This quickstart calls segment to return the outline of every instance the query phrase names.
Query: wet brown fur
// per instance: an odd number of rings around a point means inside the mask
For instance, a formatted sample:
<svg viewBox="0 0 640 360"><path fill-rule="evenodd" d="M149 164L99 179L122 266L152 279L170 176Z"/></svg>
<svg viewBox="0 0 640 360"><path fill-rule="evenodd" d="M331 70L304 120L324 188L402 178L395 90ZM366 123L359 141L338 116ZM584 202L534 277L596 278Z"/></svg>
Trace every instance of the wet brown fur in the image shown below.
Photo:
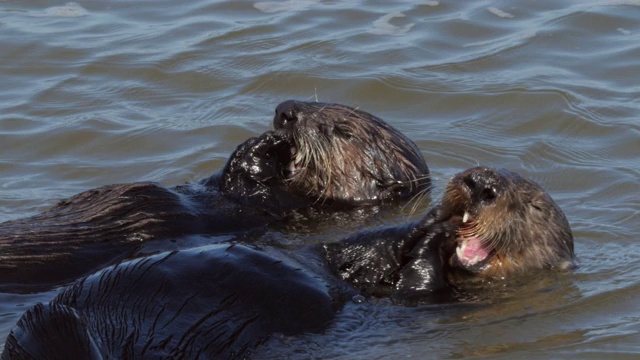
<svg viewBox="0 0 640 360"><path fill-rule="evenodd" d="M569 268L575 265L573 239L569 224L564 214L548 194L536 183L508 170L477 167L456 175L447 185L443 198L443 206L454 214L462 216L466 210L470 216L470 220L458 228L458 242L465 238L478 237L487 248L493 253L481 268L472 272L474 276L485 278L505 278L514 274L534 269L553 268ZM473 177L486 182L487 189L473 189L478 186ZM482 191L487 191L486 196L481 195Z"/></svg>
<svg viewBox="0 0 640 360"><path fill-rule="evenodd" d="M411 196L419 190L429 187L428 167L416 146L402 134L380 119L366 112L343 105L306 102L296 102L290 106L295 116L296 126L290 126L274 120L276 129L288 129L297 152L293 160L300 165L300 170L291 176L291 186L303 189L320 201L328 199L352 202L366 201Z"/></svg>

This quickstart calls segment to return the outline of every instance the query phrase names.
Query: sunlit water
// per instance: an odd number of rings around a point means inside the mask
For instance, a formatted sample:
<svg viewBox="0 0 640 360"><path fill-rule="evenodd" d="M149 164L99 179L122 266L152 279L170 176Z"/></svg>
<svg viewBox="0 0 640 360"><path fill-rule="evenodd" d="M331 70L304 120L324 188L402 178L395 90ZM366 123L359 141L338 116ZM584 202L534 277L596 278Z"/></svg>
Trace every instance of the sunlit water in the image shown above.
<svg viewBox="0 0 640 360"><path fill-rule="evenodd" d="M572 225L580 266L574 273L549 275L475 306L458 305L412 308L370 301L348 304L328 331L295 338L275 337L255 357L388 358L636 358L640 353L640 67L640 1L393 1L91 1L72 3L45 1L1 1L0 8L0 215L2 221L32 215L75 193L106 184L150 180L169 186L204 178L220 168L237 144L268 129L276 103L290 98L344 103L375 113L411 137L423 151L435 177L433 199L438 199L448 178L457 172L477 164L510 168L542 184L562 207ZM0 294L0 338L4 339L23 311L35 302L50 300L56 291L38 294ZM337 237L333 224L302 224L290 234L292 243ZM400 221L409 211L373 218L361 226Z"/></svg>

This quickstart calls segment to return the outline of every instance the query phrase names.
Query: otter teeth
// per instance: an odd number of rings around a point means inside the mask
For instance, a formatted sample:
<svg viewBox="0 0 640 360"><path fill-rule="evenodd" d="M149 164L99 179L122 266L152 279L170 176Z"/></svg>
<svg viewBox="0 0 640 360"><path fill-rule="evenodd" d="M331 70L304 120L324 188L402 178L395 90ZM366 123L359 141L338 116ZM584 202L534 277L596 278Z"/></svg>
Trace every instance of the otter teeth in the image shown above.
<svg viewBox="0 0 640 360"><path fill-rule="evenodd" d="M288 170L290 174L289 176L292 176L296 174L302 168L303 154L299 152L297 147L293 146L291 146L290 151L291 156L291 160L288 166Z"/></svg>
<svg viewBox="0 0 640 360"><path fill-rule="evenodd" d="M465 211L462 219L462 222L465 223L469 220L469 213Z"/></svg>
<svg viewBox="0 0 640 360"><path fill-rule="evenodd" d="M468 242L464 241L457 247L456 248L456 254L458 257L458 259L463 259L464 257L464 251L467 245L467 243Z"/></svg>

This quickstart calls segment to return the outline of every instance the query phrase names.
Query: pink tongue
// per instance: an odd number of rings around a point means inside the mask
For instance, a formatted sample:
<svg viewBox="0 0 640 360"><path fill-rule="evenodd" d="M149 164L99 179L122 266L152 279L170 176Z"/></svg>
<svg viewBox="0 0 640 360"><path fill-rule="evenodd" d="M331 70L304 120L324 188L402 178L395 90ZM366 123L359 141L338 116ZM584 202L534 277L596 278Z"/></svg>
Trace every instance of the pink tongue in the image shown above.
<svg viewBox="0 0 640 360"><path fill-rule="evenodd" d="M483 260L489 256L489 252L482 244L479 238L475 237L471 237L466 240L466 246L459 260L466 265L474 265L479 262Z"/></svg>

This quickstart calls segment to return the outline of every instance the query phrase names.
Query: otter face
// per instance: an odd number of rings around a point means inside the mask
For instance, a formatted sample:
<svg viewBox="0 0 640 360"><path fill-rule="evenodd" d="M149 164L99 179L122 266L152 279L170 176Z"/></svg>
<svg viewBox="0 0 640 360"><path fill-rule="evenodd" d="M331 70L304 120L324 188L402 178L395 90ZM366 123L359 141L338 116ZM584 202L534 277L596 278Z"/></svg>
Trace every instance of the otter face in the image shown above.
<svg viewBox="0 0 640 360"><path fill-rule="evenodd" d="M511 273L550 267L568 268L574 265L573 237L568 223L563 213L547 193L537 184L509 170L475 167L458 174L448 183L443 197L442 206L457 218L460 225L458 229L455 249L448 259L450 267L458 269L474 276L503 278Z"/></svg>
<svg viewBox="0 0 640 360"><path fill-rule="evenodd" d="M429 171L424 159L413 142L382 120L368 113L342 105L312 102L304 102L289 100L277 106L274 121L276 133L289 139L291 146L289 163L285 170L285 175L292 189L320 201L330 200L349 203L363 203L409 197L428 188L430 184Z"/></svg>

